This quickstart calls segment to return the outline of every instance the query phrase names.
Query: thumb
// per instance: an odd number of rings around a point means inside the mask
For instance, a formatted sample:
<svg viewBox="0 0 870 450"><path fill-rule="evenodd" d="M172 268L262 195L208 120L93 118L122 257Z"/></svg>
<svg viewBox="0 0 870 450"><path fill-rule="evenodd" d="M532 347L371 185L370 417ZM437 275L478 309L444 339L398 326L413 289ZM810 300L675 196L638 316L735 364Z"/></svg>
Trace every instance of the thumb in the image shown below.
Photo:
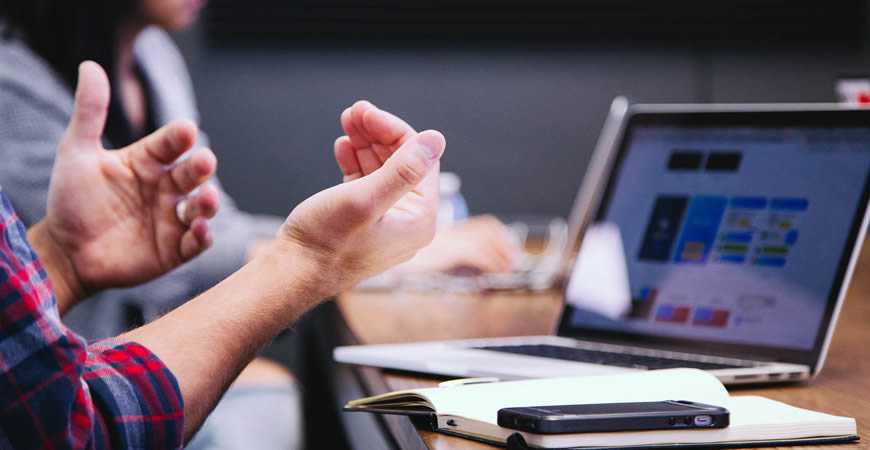
<svg viewBox="0 0 870 450"><path fill-rule="evenodd" d="M358 194L367 197L373 202L376 216L380 217L406 194L418 188L422 196L437 198L438 191L437 177L426 177L437 166L446 146L446 140L440 132L432 130L426 130L409 139L378 169L367 177L363 177L357 181L359 187Z"/></svg>
<svg viewBox="0 0 870 450"><path fill-rule="evenodd" d="M92 61L85 61L79 67L77 89L76 87L74 109L67 133L67 139L90 144L99 143L104 129L110 97L110 87L108 77L100 65ZM102 146L95 146L96 149Z"/></svg>

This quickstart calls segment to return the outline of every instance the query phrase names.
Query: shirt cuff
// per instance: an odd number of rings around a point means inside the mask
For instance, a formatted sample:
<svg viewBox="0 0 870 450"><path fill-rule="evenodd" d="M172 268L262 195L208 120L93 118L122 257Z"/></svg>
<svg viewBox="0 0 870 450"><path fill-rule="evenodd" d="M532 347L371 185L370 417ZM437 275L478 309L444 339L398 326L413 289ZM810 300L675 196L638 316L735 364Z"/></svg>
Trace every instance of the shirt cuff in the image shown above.
<svg viewBox="0 0 870 450"><path fill-rule="evenodd" d="M142 345L131 342L121 343L102 341L88 346L88 356L84 366L83 378L91 392L97 410L97 414L104 424L115 448L155 449L180 449L183 445L183 398L176 378L157 356Z"/></svg>

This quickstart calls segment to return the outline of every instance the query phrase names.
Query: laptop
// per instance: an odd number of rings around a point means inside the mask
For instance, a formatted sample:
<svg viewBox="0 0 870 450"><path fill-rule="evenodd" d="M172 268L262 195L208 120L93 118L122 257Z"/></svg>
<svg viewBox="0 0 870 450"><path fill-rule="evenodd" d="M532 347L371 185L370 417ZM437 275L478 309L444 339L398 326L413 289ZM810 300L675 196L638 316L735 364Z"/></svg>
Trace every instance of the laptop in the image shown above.
<svg viewBox="0 0 870 450"><path fill-rule="evenodd" d="M567 251L562 314L556 335L341 347L334 350L334 358L340 362L448 376L511 379L602 374L680 367L698 368L712 373L725 384L758 383L805 380L819 374L867 230L870 163L870 110L833 105L628 105L619 99L612 107L571 214L571 251ZM625 265L608 270L588 270L598 259L583 254L590 247L609 255L607 264ZM588 243L594 227L606 229L609 243Z"/></svg>

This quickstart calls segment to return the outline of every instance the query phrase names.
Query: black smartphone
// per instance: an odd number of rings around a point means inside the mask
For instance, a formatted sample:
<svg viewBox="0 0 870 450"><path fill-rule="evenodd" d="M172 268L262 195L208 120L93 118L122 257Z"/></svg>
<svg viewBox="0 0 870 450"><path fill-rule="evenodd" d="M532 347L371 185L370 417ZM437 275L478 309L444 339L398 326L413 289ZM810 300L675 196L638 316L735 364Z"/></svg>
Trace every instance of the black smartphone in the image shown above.
<svg viewBox="0 0 870 450"><path fill-rule="evenodd" d="M498 411L498 424L503 427L523 431L546 434L632 431L647 430L724 428L729 425L729 412L726 408L687 401L674 400L670 401L626 403L591 404L504 408Z"/></svg>

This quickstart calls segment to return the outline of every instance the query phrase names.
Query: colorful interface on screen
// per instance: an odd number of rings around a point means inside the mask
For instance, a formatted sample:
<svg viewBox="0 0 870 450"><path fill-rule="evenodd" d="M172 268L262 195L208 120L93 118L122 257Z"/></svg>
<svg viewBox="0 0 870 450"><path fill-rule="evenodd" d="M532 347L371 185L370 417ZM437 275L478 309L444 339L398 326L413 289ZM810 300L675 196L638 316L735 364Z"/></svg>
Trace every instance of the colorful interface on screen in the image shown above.
<svg viewBox="0 0 870 450"><path fill-rule="evenodd" d="M630 311L620 320L613 320L582 309L575 310L571 322L576 326L714 341L811 350L820 326L870 168L870 131L862 129L762 128L702 128L646 127L634 130L612 188L603 222L617 224L622 238L632 298Z"/></svg>

